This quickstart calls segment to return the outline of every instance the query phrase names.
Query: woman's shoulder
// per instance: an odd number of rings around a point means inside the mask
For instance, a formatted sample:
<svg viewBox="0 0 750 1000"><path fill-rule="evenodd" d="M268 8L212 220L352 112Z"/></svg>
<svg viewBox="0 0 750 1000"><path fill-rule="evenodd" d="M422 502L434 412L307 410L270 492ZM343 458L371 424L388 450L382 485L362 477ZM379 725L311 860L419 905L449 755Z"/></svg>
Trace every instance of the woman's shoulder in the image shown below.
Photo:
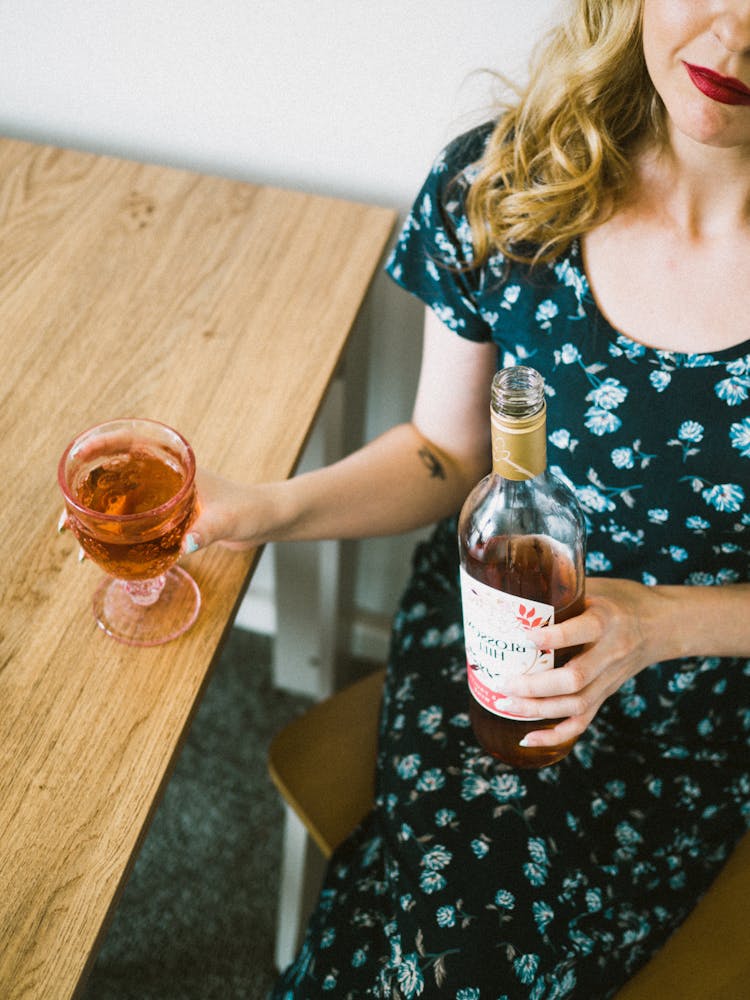
<svg viewBox="0 0 750 1000"><path fill-rule="evenodd" d="M478 165L484 154L488 142L496 126L495 121L486 121L458 135L447 143L433 162L431 174L440 177L449 182L454 181L468 185L478 169Z"/></svg>
<svg viewBox="0 0 750 1000"><path fill-rule="evenodd" d="M448 165L459 168L470 166L480 160L484 153L488 142L498 123L494 120L487 120L459 134L447 143L441 154Z"/></svg>

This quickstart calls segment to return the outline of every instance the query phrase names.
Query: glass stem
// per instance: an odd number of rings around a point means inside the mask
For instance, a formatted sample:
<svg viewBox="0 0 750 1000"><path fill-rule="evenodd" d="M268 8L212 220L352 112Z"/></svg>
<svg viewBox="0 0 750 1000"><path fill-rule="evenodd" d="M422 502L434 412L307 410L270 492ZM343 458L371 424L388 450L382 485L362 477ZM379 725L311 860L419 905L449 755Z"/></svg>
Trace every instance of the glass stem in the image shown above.
<svg viewBox="0 0 750 1000"><path fill-rule="evenodd" d="M124 586L126 591L134 603L140 606L149 606L153 604L158 600L166 581L166 576L163 574L159 576L148 580L123 581Z"/></svg>

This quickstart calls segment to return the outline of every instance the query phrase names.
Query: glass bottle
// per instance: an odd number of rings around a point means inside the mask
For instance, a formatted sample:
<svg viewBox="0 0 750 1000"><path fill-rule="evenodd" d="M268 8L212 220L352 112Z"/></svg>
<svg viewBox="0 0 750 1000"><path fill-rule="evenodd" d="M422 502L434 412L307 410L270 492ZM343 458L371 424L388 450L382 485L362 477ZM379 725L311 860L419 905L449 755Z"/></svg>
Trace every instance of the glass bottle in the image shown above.
<svg viewBox="0 0 750 1000"><path fill-rule="evenodd" d="M543 378L528 366L514 366L495 373L491 394L492 472L476 485L462 507L458 527L462 600L467 656L470 714L475 736L485 751L518 768L539 768L566 757L575 740L554 747L524 748L518 744L528 732L553 727L560 719L523 719L504 709L503 680L512 674L536 672L565 664L579 649L540 650L525 638L527 629L565 620L583 611L585 579L585 521L574 492L546 468L546 407Z"/></svg>

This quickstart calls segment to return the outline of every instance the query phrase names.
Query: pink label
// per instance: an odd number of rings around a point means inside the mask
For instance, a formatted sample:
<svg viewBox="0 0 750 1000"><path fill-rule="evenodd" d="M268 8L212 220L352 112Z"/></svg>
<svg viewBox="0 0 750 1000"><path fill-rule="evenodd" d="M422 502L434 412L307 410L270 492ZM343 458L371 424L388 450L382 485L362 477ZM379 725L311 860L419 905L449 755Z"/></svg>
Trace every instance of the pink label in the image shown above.
<svg viewBox="0 0 750 1000"><path fill-rule="evenodd" d="M550 651L539 650L527 637L528 628L554 623L554 608L542 602L529 601L490 587L472 577L461 567L461 587L469 689L479 703L494 714L510 718L519 718L503 709L504 685L510 677L538 672L554 667L554 654Z"/></svg>

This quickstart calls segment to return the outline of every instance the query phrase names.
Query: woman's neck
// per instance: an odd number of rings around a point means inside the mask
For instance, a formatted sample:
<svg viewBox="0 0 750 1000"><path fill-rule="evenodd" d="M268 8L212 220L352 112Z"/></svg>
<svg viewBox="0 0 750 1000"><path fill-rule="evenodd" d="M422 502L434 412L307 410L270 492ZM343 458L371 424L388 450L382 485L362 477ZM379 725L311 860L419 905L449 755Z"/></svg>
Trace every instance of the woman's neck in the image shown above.
<svg viewBox="0 0 750 1000"><path fill-rule="evenodd" d="M719 148L697 143L679 133L673 133L665 146L644 152L639 159L635 197L642 206L645 202L668 225L681 233L686 240L697 241L733 234L750 228L750 151L747 147Z"/></svg>
<svg viewBox="0 0 750 1000"><path fill-rule="evenodd" d="M679 138L666 146L641 151L634 157L635 179L628 199L604 223L584 236L582 246L589 285L600 309L615 329L646 346L684 353L713 353L748 342L747 299L750 276L750 165L738 151L705 147L693 148Z"/></svg>

